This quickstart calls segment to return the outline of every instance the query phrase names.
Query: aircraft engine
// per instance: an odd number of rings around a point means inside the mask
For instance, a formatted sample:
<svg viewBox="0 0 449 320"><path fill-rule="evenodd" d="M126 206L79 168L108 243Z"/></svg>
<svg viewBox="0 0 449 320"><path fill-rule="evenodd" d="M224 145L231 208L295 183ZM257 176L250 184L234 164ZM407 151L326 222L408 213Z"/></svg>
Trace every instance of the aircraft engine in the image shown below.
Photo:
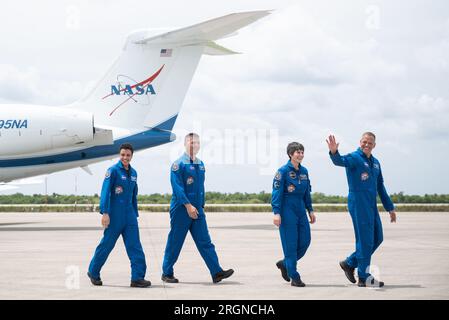
<svg viewBox="0 0 449 320"><path fill-rule="evenodd" d="M82 146L93 141L95 132L93 114L88 112L79 111L68 108L33 106L7 105L0 108L0 158L44 152L55 149L71 147Z"/></svg>

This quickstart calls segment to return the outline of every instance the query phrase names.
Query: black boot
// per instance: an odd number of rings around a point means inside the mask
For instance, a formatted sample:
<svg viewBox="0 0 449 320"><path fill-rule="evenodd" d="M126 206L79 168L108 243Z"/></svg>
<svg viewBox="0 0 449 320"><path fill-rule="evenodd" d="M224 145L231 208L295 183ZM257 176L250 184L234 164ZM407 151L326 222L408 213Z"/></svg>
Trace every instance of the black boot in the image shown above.
<svg viewBox="0 0 449 320"><path fill-rule="evenodd" d="M101 278L94 278L90 272L87 272L87 276L89 277L92 284L96 286L102 286L102 283Z"/></svg>
<svg viewBox="0 0 449 320"><path fill-rule="evenodd" d="M180 281L172 275L173 276L170 276L162 275L161 280L168 283L177 283Z"/></svg>
<svg viewBox="0 0 449 320"><path fill-rule="evenodd" d="M300 287L304 287L307 285L303 282L302 282L301 278L297 278L299 279L292 279L291 282L291 286Z"/></svg>
<svg viewBox="0 0 449 320"><path fill-rule="evenodd" d="M213 276L213 283L217 283L223 280L224 279L229 278L234 272L233 268L228 270L224 270L217 273Z"/></svg>
<svg viewBox="0 0 449 320"><path fill-rule="evenodd" d="M356 280L354 274L355 268L350 267L347 263L346 261L340 261L339 266L340 264L340 266L344 272L348 280L352 283L356 283Z"/></svg>
<svg viewBox="0 0 449 320"><path fill-rule="evenodd" d="M283 260L281 260L276 263L277 268L280 269L282 277L285 281L290 282L290 277L288 275L287 270L286 268Z"/></svg>
<svg viewBox="0 0 449 320"><path fill-rule="evenodd" d="M371 277L370 277L368 281L363 279L360 279L359 277L358 283L358 287L379 287L379 288L384 286L384 282L376 280L375 278Z"/></svg>
<svg viewBox="0 0 449 320"><path fill-rule="evenodd" d="M132 281L131 282L130 286L133 287L144 288L149 287L151 286L151 282L144 279L138 279L140 280Z"/></svg>

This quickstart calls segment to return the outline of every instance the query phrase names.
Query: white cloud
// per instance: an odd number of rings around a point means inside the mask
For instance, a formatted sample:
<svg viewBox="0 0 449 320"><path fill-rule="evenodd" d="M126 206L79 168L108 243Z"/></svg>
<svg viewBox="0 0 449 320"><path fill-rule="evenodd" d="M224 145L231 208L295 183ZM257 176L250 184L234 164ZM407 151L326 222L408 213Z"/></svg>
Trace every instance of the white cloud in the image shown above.
<svg viewBox="0 0 449 320"><path fill-rule="evenodd" d="M246 152L245 147L233 145L223 139L226 130L275 129L279 135L279 146L270 156L276 158L280 166L285 160L285 146L289 141L298 140L306 145L305 163L311 173L315 191L338 194L347 192L344 172L332 166L327 156L325 137L330 131L338 135L343 153L356 148L361 131L372 130L379 136L376 152L381 159L390 191L404 191L412 193L449 192L443 181L449 178L448 170L441 167L438 159L448 158L446 137L449 126L449 94L447 87L449 44L449 20L443 12L448 5L446 1L436 1L431 4L414 1L378 1L379 28L367 28L367 9L372 3L368 1L351 1L343 8L340 3L325 1L229 1L222 3L196 2L202 10L193 10L188 2L170 1L145 11L148 2L137 1L134 6L123 6L121 2L80 2L80 29L70 30L65 27L65 9L71 2L67 1L57 5L51 14L29 3L29 10L34 11L39 18L30 13L23 16L39 36L29 37L29 28L19 15L0 13L1 26L13 24L17 28L7 34L0 27L0 35L6 47L0 56L4 63L0 68L0 98L4 101L57 104L68 103L82 96L82 92L104 73L119 51L129 30L146 27L184 26L235 11L272 8L277 9L272 15L241 31L238 36L220 41L223 46L245 53L237 56L203 58L194 79L175 128L180 135L199 126L204 132L205 150L221 152ZM260 173L256 165L249 163L234 165L211 163L208 169L207 187L212 191L269 191L271 177ZM182 145L175 143L138 153L135 162L141 171L141 192L170 192L168 169L174 155L182 152ZM86 193L99 192L99 186L108 162L94 166L95 177L86 177L80 172L79 189ZM64 190L62 181L77 171L52 175L54 190ZM419 184L409 174L424 163L428 169ZM9 12L20 11L16 4L7 4ZM218 134L212 142L207 135Z"/></svg>
<svg viewBox="0 0 449 320"><path fill-rule="evenodd" d="M82 97L93 86L93 82L89 81L83 84L78 81L67 81L55 79L44 79L36 68L32 67L22 70L13 65L6 65L0 65L0 98L3 103L28 103L33 104L62 105L67 104L75 101Z"/></svg>
<svg viewBox="0 0 449 320"><path fill-rule="evenodd" d="M0 96L2 100L9 101L33 102L39 94L36 84L38 83L39 77L35 68L28 68L27 70L23 71L18 70L15 66L2 64L0 66Z"/></svg>
<svg viewBox="0 0 449 320"><path fill-rule="evenodd" d="M431 71L440 72L449 72L449 30L447 33L448 37L436 43L433 43L424 47L418 49L415 54L418 62L422 67L430 69Z"/></svg>

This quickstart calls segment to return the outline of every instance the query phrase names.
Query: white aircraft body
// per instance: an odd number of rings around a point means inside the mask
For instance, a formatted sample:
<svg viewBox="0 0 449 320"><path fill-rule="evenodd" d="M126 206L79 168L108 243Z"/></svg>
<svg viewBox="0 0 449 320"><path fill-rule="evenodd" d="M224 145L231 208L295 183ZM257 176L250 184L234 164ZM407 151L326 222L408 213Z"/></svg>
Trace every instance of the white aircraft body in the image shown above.
<svg viewBox="0 0 449 320"><path fill-rule="evenodd" d="M72 104L59 107L14 104L0 105L0 183L46 174L73 168L80 167L89 172L87 165L116 157L119 145L125 142L131 143L137 151L164 144L175 140L175 135L171 132L202 54L215 55L226 55L236 53L215 43L214 41L233 34L239 29L269 14L269 11L255 11L232 14L191 26L156 36L150 36L150 30L138 31L130 34L120 56L92 91L84 98Z"/></svg>

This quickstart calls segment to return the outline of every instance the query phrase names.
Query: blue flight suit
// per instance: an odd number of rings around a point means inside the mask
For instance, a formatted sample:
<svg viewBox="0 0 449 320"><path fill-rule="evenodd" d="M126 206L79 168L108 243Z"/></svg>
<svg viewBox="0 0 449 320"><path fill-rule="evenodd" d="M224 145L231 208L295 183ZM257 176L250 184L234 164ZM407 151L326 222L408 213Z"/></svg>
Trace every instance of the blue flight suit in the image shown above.
<svg viewBox="0 0 449 320"><path fill-rule="evenodd" d="M271 203L274 214L280 214L281 218L281 223L279 228L284 256L284 263L289 277L295 280L299 279L300 275L297 270L297 261L303 257L309 247L311 240L311 235L309 223L306 211L313 212L311 193L311 186L307 169L300 165L297 171L290 160L276 172L273 182L272 199Z"/></svg>
<svg viewBox="0 0 449 320"><path fill-rule="evenodd" d="M356 251L345 260L350 267L358 269L358 275L360 279L365 280L370 276L369 271L369 267L372 255L383 241L383 235L382 226L377 206L377 194L378 194L386 211L394 211L394 206L385 188L383 178L379 161L372 155L368 158L359 147L355 152L342 156L337 152L333 155L329 152L332 161L335 165L345 167L349 187L348 204L348 208L352 219L356 241Z"/></svg>
<svg viewBox="0 0 449 320"><path fill-rule="evenodd" d="M179 159L172 164L170 177L173 193L170 206L170 224L171 228L168 237L164 257L162 271L164 276L174 276L173 267L177 260L179 255L188 231L190 232L194 241L212 276L223 270L220 266L217 255L209 234L204 211L205 199L205 191L204 187L205 173L205 167L202 161L197 158L193 161L185 152ZM190 218L184 205L190 203L198 210L198 219L194 219Z"/></svg>
<svg viewBox="0 0 449 320"><path fill-rule="evenodd" d="M102 187L100 202L100 214L108 213L110 217L110 224L104 231L104 235L96 250L89 267L89 271L94 278L100 278L100 271L114 247L119 236L122 235L128 256L131 262L131 280L134 281L144 279L146 271L146 264L144 252L139 238L137 196L138 191L137 178L137 173L130 165L128 172L123 166L122 162L120 161L108 169Z"/></svg>

